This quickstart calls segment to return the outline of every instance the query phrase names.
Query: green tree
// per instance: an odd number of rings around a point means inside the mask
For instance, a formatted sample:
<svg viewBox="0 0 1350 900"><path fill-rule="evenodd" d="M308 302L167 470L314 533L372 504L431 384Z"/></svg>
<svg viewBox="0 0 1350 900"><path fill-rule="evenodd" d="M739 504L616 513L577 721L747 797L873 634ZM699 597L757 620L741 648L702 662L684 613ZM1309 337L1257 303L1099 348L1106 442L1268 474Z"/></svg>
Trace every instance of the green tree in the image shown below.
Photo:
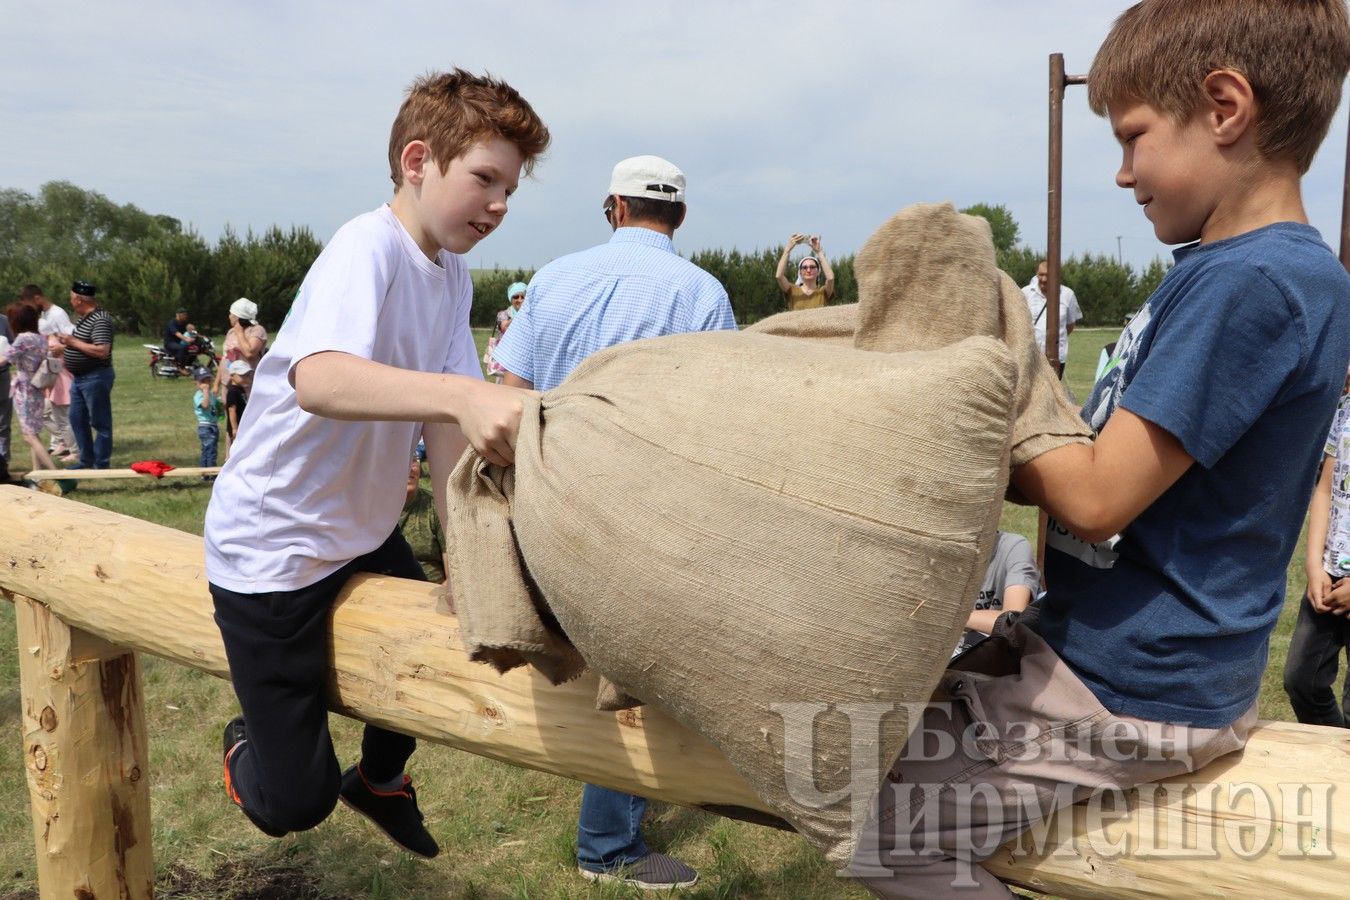
<svg viewBox="0 0 1350 900"><path fill-rule="evenodd" d="M155 333L171 317L182 301L182 288L167 263L160 257L143 251L133 250L129 252L136 257L121 298L122 306L127 315L134 317L134 324L141 333Z"/></svg>
<svg viewBox="0 0 1350 900"><path fill-rule="evenodd" d="M1013 250L1020 243L1020 227L1011 213L1005 206L977 203L958 211L964 214L978 216L987 220L990 224L995 251L1001 253Z"/></svg>
<svg viewBox="0 0 1350 900"><path fill-rule="evenodd" d="M1136 308L1141 305L1143 301L1153 294L1172 265L1155 256L1138 280L1138 303L1135 304Z"/></svg>

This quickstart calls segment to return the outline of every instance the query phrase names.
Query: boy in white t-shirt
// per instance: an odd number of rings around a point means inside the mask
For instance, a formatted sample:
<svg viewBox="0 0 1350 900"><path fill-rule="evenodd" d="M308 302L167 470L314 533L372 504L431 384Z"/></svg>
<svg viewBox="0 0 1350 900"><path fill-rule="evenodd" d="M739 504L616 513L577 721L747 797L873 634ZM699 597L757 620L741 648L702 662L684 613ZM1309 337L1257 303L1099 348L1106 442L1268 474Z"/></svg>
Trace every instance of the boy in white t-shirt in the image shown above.
<svg viewBox="0 0 1350 900"><path fill-rule="evenodd" d="M342 773L326 725L327 623L332 603L350 575L363 571L423 579L421 568L397 528L404 493L405 467L420 433L424 433L438 514L445 519L444 484L467 439L486 460L509 465L522 410L521 392L483 382L468 321L473 288L463 255L500 224L519 179L548 145L550 133L526 101L506 83L457 70L416 80L395 119L389 143L393 201L342 226L309 270L288 318L256 370L247 421L215 486L206 517L206 569L242 715L225 726L225 778L228 795L263 832L276 836L317 826L340 799L372 820L404 849L427 858L439 851L423 824L404 765L416 746L413 738L367 725L359 763Z"/></svg>

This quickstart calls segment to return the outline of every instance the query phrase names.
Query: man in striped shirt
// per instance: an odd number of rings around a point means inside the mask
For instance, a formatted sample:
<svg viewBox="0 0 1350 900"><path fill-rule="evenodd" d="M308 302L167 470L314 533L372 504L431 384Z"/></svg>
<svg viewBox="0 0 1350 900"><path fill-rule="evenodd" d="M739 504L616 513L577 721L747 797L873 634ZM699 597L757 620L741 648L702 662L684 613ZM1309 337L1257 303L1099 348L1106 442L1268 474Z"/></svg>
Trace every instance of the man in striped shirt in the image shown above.
<svg viewBox="0 0 1350 900"><path fill-rule="evenodd" d="M672 236L685 217L685 175L659 156L638 156L616 164L602 209L613 234L608 243L554 260L539 271L528 284L525 301L494 351L494 359L506 370L504 384L545 391L557 386L589 355L623 342L685 332L734 329L736 324L725 288L712 276L675 253ZM583 792L578 830L578 862L581 873L590 880L613 880L647 889L667 889L695 884L698 872L684 863L648 850L639 829L647 800L589 784Z"/></svg>
<svg viewBox="0 0 1350 900"><path fill-rule="evenodd" d="M69 419L79 448L79 468L109 468L112 449L112 417L110 395L114 380L111 355L113 339L112 317L97 302L95 285L85 281L75 281L71 291L71 306L80 318L71 334L59 335L58 339L64 347L64 364L73 376Z"/></svg>

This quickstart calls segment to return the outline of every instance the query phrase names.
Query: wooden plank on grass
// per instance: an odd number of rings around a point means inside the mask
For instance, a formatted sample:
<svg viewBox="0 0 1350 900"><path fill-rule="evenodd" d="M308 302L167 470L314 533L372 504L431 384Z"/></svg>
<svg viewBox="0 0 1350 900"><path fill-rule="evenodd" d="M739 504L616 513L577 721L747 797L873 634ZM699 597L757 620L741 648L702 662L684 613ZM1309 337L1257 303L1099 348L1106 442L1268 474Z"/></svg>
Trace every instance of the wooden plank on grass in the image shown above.
<svg viewBox="0 0 1350 900"><path fill-rule="evenodd" d="M159 479L152 475L138 472L129 469L100 469L32 470L21 477L27 480L33 481L50 480L94 480L139 478L154 481ZM173 469L162 474L161 478L200 477L206 475L212 476L220 474L220 467L184 467Z"/></svg>

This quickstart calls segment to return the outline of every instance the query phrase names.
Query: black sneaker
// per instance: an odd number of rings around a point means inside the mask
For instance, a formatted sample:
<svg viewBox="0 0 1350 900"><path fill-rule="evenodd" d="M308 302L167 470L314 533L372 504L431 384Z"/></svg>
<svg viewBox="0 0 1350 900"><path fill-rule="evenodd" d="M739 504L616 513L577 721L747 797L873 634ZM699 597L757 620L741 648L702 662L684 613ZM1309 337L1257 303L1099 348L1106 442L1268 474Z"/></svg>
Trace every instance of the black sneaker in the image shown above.
<svg viewBox="0 0 1350 900"><path fill-rule="evenodd" d="M230 763L232 755L247 741L243 716L232 718L225 726L223 746L224 752L224 781L227 794L232 802L239 807L253 824L264 833L272 837L284 837L288 832L271 826L243 806L241 799L234 787Z"/></svg>
<svg viewBox="0 0 1350 900"><path fill-rule="evenodd" d="M372 788L357 764L343 773L339 797L344 804L362 814L378 827L395 843L407 851L422 858L431 859L439 854L439 846L423 825L423 817L417 805L415 791L408 776L404 775L402 787L395 791L380 791Z"/></svg>
<svg viewBox="0 0 1350 900"><path fill-rule="evenodd" d="M615 882L645 890L669 890L690 887L698 882L698 874L696 870L684 863L666 855L652 852L631 864L604 871L595 871L579 866L580 873L588 880L602 882Z"/></svg>

